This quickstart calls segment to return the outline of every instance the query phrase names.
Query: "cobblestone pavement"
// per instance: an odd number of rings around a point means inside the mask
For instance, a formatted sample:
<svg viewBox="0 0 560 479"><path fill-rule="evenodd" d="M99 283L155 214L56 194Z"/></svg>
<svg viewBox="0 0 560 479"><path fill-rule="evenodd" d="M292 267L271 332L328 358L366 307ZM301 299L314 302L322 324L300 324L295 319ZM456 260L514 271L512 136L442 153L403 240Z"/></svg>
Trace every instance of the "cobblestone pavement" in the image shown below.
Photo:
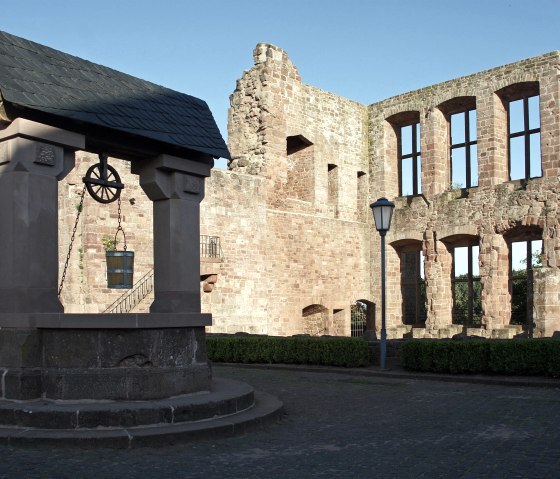
<svg viewBox="0 0 560 479"><path fill-rule="evenodd" d="M0 447L0 478L207 478L394 478L551 478L560 476L560 389L518 387L355 376L350 374L220 367L214 366L214 375L246 381L260 390L275 394L284 401L286 414L283 420L242 436L166 447L125 450L96 449L92 450L28 447L24 448Z"/></svg>

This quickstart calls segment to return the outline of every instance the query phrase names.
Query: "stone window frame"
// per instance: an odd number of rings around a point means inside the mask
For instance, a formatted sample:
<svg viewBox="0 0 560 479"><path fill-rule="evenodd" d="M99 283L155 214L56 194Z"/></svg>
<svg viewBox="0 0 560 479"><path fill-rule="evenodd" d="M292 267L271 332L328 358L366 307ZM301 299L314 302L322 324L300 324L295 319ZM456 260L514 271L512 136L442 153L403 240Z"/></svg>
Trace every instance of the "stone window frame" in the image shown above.
<svg viewBox="0 0 560 479"><path fill-rule="evenodd" d="M402 302L402 323L418 327L424 327L427 316L426 295L426 284L425 273L423 278L421 272L423 270L422 259L425 263L425 257L423 257L422 242L418 240L411 240L401 240L392 245L398 254L400 264L399 265L400 283ZM409 321L405 316L404 306L405 304L405 295L403 286L415 286L415 314L414 321ZM410 254L415 253L415 278L406 279L403 275L403 254Z"/></svg>
<svg viewBox="0 0 560 479"><path fill-rule="evenodd" d="M496 93L501 99L506 111L507 125L506 129L507 135L508 179L512 182L512 141L516 138L524 138L524 177L518 179L525 180L542 177L543 173L542 164L542 153L540 160L540 175L531 175L531 141L533 135L538 135L539 151L541 146L540 107L540 87L538 81L516 83L503 88ZM523 101L523 129L519 131L511 132L511 104L517 101ZM530 119L529 110L529 99L538 97L538 102L539 124L538 128L531 128L529 123Z"/></svg>
<svg viewBox="0 0 560 479"><path fill-rule="evenodd" d="M474 125L471 124L470 113L474 112L477 117L476 97L474 96L454 97L438 106L444 115L446 119L448 127L449 163L449 184L452 189L456 186L453 180L453 151L462 149L465 153L465 185L461 186L461 189L466 189L473 188L478 186L478 137L477 118L474 118ZM452 130L452 123L454 115L463 115L464 121L464 142L453 143ZM476 184L472 181L473 163L476 165ZM477 150L473 156L473 149ZM472 133L474 130L474 140Z"/></svg>
<svg viewBox="0 0 560 479"><path fill-rule="evenodd" d="M468 234L458 234L441 239L446 246L451 256L451 270L450 275L451 297L451 312L452 324L458 324L467 327L482 327L482 287L480 271L480 237ZM456 301L457 286L467 283L467 298L466 321L460 322L457 321ZM456 277L456 248L467 248L467 272L466 276L460 277ZM473 248L478 248L478 257L479 273L477 277L473 273L474 259ZM475 284L479 292L478 307L474 301Z"/></svg>
<svg viewBox="0 0 560 479"><path fill-rule="evenodd" d="M391 124L395 132L397 140L398 186L398 197L410 197L422 195L422 168L421 145L420 111L407 111L393 115L385 120ZM402 162L410 158L412 159L412 194L403 195L403 177ZM411 154L402 154L402 130L410 126L413 133L411 136Z"/></svg>

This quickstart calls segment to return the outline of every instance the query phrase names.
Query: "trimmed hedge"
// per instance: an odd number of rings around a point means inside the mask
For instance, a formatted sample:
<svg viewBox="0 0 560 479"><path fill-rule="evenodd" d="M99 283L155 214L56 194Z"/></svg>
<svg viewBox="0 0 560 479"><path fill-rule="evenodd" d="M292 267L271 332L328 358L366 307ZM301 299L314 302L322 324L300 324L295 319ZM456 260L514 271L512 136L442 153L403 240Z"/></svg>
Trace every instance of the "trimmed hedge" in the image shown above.
<svg viewBox="0 0 560 479"><path fill-rule="evenodd" d="M401 350L401 365L408 370L429 372L459 374L470 373L508 375L536 375L560 377L560 341L551 339L491 340L474 340L454 340L412 340L404 343Z"/></svg>
<svg viewBox="0 0 560 479"><path fill-rule="evenodd" d="M211 361L220 362L247 363L275 363L321 365L352 367L366 366L370 364L370 354L367 341L357 338L276 337L258 336L207 336L207 347L208 357Z"/></svg>

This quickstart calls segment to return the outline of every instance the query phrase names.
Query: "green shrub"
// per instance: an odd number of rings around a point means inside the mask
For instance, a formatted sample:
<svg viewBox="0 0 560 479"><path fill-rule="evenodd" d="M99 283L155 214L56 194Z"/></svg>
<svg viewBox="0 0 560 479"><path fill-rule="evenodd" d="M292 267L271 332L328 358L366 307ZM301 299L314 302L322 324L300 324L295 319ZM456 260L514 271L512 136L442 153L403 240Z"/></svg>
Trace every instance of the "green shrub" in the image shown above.
<svg viewBox="0 0 560 479"><path fill-rule="evenodd" d="M252 363L274 363L297 364L324 365L350 367L364 366L369 364L369 351L367 342L358 338L326 338L302 337L234 336L208 335L207 340L208 359L215 362Z"/></svg>
<svg viewBox="0 0 560 479"><path fill-rule="evenodd" d="M401 350L401 363L404 368L417 371L458 374L463 373L512 375L546 375L554 377L560 377L560 341L549 339L521 339L519 340L413 340L404 343Z"/></svg>

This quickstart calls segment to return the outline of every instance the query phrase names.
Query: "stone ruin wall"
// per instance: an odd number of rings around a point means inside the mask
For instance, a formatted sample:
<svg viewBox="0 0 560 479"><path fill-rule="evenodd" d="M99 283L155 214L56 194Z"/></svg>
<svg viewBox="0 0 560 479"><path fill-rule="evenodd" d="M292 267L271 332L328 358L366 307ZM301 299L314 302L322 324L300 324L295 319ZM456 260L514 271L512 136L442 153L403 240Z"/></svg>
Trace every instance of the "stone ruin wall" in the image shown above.
<svg viewBox="0 0 560 479"><path fill-rule="evenodd" d="M370 106L372 141L371 155L372 175L390 199L398 196L398 175L395 131L387 119L412 111L419 112L421 137L423 197L397 198L394 225L387 238L396 248L388 248L388 324L396 337L412 332L402 326L398 248L406 240L421 240L425 258L428 316L425 330L412 331L413 335L435 337L449 336L462 329L451 324L451 257L445 242L456 235L469 236L479 239L483 318L486 330L471 333L510 338L514 332L508 329L511 307L508 279L509 266L507 236L521 227L535 227L542 230L545 260L541 269L536 272L534 306L535 336L551 335L560 329L560 256L559 226L560 122L559 53L548 54L398 96ZM525 84L538 81L540 100L542 177L524 181L508 181L507 124L505 107L500 96L512 85ZM477 113L479 186L470 189L465 197L450 187L449 145L447 135L446 105L459 97L475 97ZM379 251L379 242L376 237L372 244L373 252ZM374 276L381 273L374 266ZM374 303L378 296L374 290Z"/></svg>
<svg viewBox="0 0 560 479"><path fill-rule="evenodd" d="M408 335L437 337L453 335L457 330L451 325L450 256L444 240L457 235L471 235L480 239L480 270L483 287L483 321L488 335L507 336L510 298L507 289L507 246L504 236L517 225L537 225L543 232L545 263L536 282L535 304L536 334L549 335L560 328L560 248L558 237L559 114L558 53L549 54L415 91L365 107L303 83L285 51L271 45L259 44L254 53L255 65L240 78L231 97L228 126L231 160L228 171L214 170L206 183L206 195L201 205L201 234L220 236L224 259L221 263L201 263L201 275L218 275L212 293L202 293L202 309L213 314L211 331L274 334L322 333L350 334L350 305L359 298L379 305L379 237L373 228L368 203L381 195L394 199L397 205L393 226L387 237L388 337ZM68 311L101 311L121 293L105 288L105 266L101 238L116 231L116 204L99 205L86 195L86 204L80 221L63 300ZM539 81L543 175L526 183L507 181L507 146L504 107L496 92L508 85ZM476 98L479 163L479 186L470 190L466 198L449 188L448 139L444 104L457 97ZM130 249L136 252L135 280L152 267L151 234L151 205L129 172L129 163L111 159L127 186L123 193L124 226ZM423 246L428 302L426 329L412 331L402 324L398 247L412 240ZM388 120L408 111L420 112L423 197L399 198L395 130ZM60 186L61 226L60 243L61 271L74 220L83 173L98 158L79 152L76 169ZM288 152L287 138L293 138L297 147Z"/></svg>
<svg viewBox="0 0 560 479"><path fill-rule="evenodd" d="M206 302L211 302L214 324L212 331L246 331L273 334L324 333L350 335L350 306L355 300L369 297L370 282L366 216L367 194L358 195L357 172L367 173L366 107L303 84L296 69L283 50L261 43L254 51L255 66L243 74L231 98L229 117L229 146L232 157L228 172L213 172L202 207L202 231L219 230L226 258L214 290ZM304 137L305 148L290 155L287 150L287 137ZM313 313L302 317L303 310L312 306L322 309L322 327L317 326ZM329 165L336 165L336 176L329 177Z"/></svg>

